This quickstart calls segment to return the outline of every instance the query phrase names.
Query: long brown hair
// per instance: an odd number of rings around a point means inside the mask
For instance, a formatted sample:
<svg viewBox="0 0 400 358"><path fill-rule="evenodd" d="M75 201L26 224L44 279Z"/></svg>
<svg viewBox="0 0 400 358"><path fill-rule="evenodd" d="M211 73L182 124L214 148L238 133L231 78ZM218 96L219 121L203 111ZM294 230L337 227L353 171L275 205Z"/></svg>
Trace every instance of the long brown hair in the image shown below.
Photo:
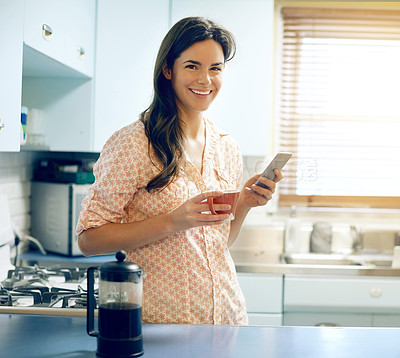
<svg viewBox="0 0 400 358"><path fill-rule="evenodd" d="M170 81L166 79L163 73L164 66L172 70L175 61L183 52L195 43L209 39L212 39L220 44L222 48L225 62L233 58L236 51L236 45L233 35L227 30L210 20L200 17L188 17L180 20L171 28L162 41L157 57L154 70L153 81L154 91L152 104L139 116L145 127L145 132L149 140L149 154L151 145L162 164L161 172L150 180L146 187L147 191L154 189L163 189L171 183L177 175L179 170L179 160L183 152L183 133L178 115L174 92Z"/></svg>

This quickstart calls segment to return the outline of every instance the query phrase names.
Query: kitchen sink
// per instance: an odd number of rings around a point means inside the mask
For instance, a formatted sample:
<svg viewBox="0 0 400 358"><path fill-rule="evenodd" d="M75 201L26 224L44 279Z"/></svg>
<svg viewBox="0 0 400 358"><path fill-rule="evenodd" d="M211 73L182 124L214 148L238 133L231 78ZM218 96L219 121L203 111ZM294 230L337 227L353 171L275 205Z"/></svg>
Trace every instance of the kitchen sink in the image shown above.
<svg viewBox="0 0 400 358"><path fill-rule="evenodd" d="M281 258L284 263L291 264L316 265L359 265L364 266L368 265L381 266L392 266L393 255L381 253L371 253L355 252L349 254L307 253L283 254Z"/></svg>

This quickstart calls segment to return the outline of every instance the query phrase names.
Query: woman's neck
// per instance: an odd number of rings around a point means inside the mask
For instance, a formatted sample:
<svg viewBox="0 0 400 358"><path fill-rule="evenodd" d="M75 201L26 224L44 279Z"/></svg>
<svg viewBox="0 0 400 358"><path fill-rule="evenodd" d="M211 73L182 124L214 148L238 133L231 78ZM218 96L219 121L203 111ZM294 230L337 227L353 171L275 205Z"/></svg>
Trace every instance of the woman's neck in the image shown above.
<svg viewBox="0 0 400 358"><path fill-rule="evenodd" d="M190 117L186 115L180 115L180 120L182 124L182 129L184 136L187 140L197 140L204 137L204 119L202 113L198 113L200 114L190 116Z"/></svg>
<svg viewBox="0 0 400 358"><path fill-rule="evenodd" d="M205 125L203 117L202 116L189 117L181 118L182 126L182 130L184 135L183 142L183 148L185 152L186 156L199 171L202 172L203 163L203 159L206 141Z"/></svg>

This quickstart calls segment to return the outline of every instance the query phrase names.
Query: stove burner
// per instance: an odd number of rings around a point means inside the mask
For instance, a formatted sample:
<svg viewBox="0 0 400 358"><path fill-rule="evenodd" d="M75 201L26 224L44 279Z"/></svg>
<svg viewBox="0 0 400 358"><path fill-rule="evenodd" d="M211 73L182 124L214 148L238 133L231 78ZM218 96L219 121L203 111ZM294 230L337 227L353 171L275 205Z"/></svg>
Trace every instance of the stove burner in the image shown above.
<svg viewBox="0 0 400 358"><path fill-rule="evenodd" d="M80 285L86 278L86 269L80 268L46 268L34 266L36 267L18 267L13 270L9 270L8 276L0 285L0 306L23 306L69 308L86 308L87 304L87 291ZM98 290L94 294L98 297ZM63 287L62 285L68 286L68 288Z"/></svg>

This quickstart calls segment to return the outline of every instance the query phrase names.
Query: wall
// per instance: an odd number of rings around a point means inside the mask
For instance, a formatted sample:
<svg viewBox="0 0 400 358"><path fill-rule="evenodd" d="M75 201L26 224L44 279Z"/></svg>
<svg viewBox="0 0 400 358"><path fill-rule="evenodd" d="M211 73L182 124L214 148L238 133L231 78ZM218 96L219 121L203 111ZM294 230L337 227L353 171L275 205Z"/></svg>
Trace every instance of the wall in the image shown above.
<svg viewBox="0 0 400 358"><path fill-rule="evenodd" d="M28 233L30 228L30 199L33 162L37 155L36 153L28 152L12 153L0 152L0 193L8 195L9 206L12 222L20 228L24 232Z"/></svg>

